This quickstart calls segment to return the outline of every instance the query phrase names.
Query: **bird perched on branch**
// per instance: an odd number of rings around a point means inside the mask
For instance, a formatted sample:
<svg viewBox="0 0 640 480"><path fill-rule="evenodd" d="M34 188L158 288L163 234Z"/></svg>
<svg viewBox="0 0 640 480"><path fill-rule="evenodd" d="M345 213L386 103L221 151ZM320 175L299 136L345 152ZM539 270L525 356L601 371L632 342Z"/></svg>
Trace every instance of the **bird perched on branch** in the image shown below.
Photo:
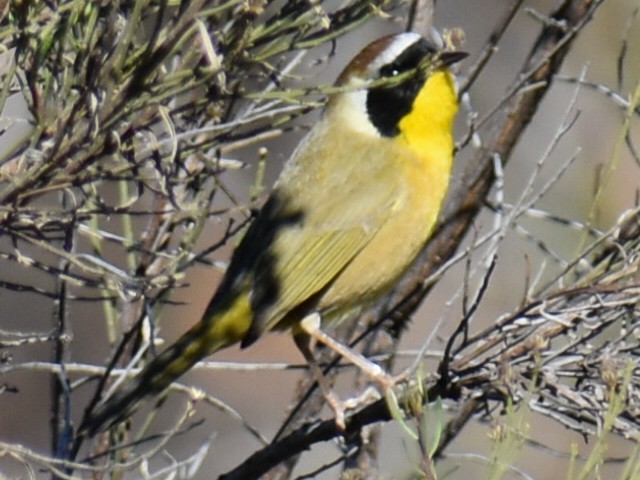
<svg viewBox="0 0 640 480"><path fill-rule="evenodd" d="M323 392L336 413L337 424L344 427L343 409L321 376L310 347L312 338L330 343L321 326L340 321L352 321L358 314L390 291L418 255L431 234L448 187L454 148L452 129L459 102L450 65L463 59L467 54L441 48L416 33L402 33L381 38L366 46L341 73L320 119L300 143L283 170L271 194L234 253L225 276L200 321L103 403L87 414L80 428L81 435L91 435L124 418L144 399L158 394L205 356L238 342L246 348L270 330L290 330L296 343L318 376ZM388 377L378 368L353 352L349 359L383 382ZM349 356L350 349L344 348L339 352Z"/></svg>

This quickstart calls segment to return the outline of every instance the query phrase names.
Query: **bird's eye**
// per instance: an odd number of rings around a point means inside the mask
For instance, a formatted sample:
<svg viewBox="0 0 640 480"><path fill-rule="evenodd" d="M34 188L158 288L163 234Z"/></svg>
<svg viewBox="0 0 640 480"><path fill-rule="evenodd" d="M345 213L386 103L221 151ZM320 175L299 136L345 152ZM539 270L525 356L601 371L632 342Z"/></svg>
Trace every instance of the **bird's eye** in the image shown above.
<svg viewBox="0 0 640 480"><path fill-rule="evenodd" d="M380 68L380 77L385 78L391 78L410 71L416 69L422 60L421 56L416 55L408 58L401 58L395 61Z"/></svg>
<svg viewBox="0 0 640 480"><path fill-rule="evenodd" d="M422 38L421 40L415 43L410 46L391 62L385 65L380 68L380 77L386 78L390 78L419 68L421 64L425 61L426 57L432 57L436 52L435 47Z"/></svg>
<svg viewBox="0 0 640 480"><path fill-rule="evenodd" d="M380 77L384 78L388 78L397 76L400 72L400 68L399 70L394 64L389 64L391 65L386 65L381 68L380 71Z"/></svg>

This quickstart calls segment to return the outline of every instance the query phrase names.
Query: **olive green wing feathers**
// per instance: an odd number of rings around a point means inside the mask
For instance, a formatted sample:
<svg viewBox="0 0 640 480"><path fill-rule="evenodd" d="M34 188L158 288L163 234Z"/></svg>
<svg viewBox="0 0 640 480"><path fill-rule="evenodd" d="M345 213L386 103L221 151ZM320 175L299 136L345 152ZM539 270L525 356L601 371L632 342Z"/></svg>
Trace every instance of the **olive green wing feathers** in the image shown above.
<svg viewBox="0 0 640 480"><path fill-rule="evenodd" d="M253 324L241 345L248 346L264 332L273 329L288 315L303 315L313 308L315 302L349 264L371 241L393 212L392 206L397 203L398 189L394 182L381 182L372 188L370 177L365 185L364 179L347 185L336 185L322 197L329 199L320 205L312 204L313 200L297 194L295 204L291 199L279 198L283 193L276 190L269 201L283 206L279 211L271 205L266 211L272 218L258 218L253 235L262 230L262 239L247 238L247 244L267 244L253 270L251 302L254 313ZM275 231L260 227L261 222L275 227ZM311 205L306 210L300 205ZM312 197L313 191L305 193ZM295 221L282 221L286 218Z"/></svg>

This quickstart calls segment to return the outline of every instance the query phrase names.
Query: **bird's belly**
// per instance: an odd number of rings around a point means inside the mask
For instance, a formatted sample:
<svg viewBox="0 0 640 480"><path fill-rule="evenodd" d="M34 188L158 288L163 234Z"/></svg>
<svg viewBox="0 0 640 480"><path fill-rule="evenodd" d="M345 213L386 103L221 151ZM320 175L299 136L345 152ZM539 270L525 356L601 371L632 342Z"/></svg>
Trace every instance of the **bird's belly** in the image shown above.
<svg viewBox="0 0 640 480"><path fill-rule="evenodd" d="M317 307L325 319L344 318L353 309L361 310L378 300L390 291L420 252L431 232L441 199L435 199L435 209L433 201L425 199L422 193L420 204L400 207L395 215L391 217L370 242L345 268L322 297Z"/></svg>

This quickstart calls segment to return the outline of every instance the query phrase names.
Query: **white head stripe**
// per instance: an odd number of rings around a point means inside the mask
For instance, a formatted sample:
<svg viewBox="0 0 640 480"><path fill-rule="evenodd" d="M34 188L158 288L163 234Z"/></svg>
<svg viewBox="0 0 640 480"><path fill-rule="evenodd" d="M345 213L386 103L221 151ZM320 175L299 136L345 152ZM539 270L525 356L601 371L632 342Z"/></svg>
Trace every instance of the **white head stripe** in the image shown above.
<svg viewBox="0 0 640 480"><path fill-rule="evenodd" d="M405 50L411 45L419 41L422 37L418 34L413 32L407 32L396 35L392 42L372 61L369 67L372 72L393 61Z"/></svg>

